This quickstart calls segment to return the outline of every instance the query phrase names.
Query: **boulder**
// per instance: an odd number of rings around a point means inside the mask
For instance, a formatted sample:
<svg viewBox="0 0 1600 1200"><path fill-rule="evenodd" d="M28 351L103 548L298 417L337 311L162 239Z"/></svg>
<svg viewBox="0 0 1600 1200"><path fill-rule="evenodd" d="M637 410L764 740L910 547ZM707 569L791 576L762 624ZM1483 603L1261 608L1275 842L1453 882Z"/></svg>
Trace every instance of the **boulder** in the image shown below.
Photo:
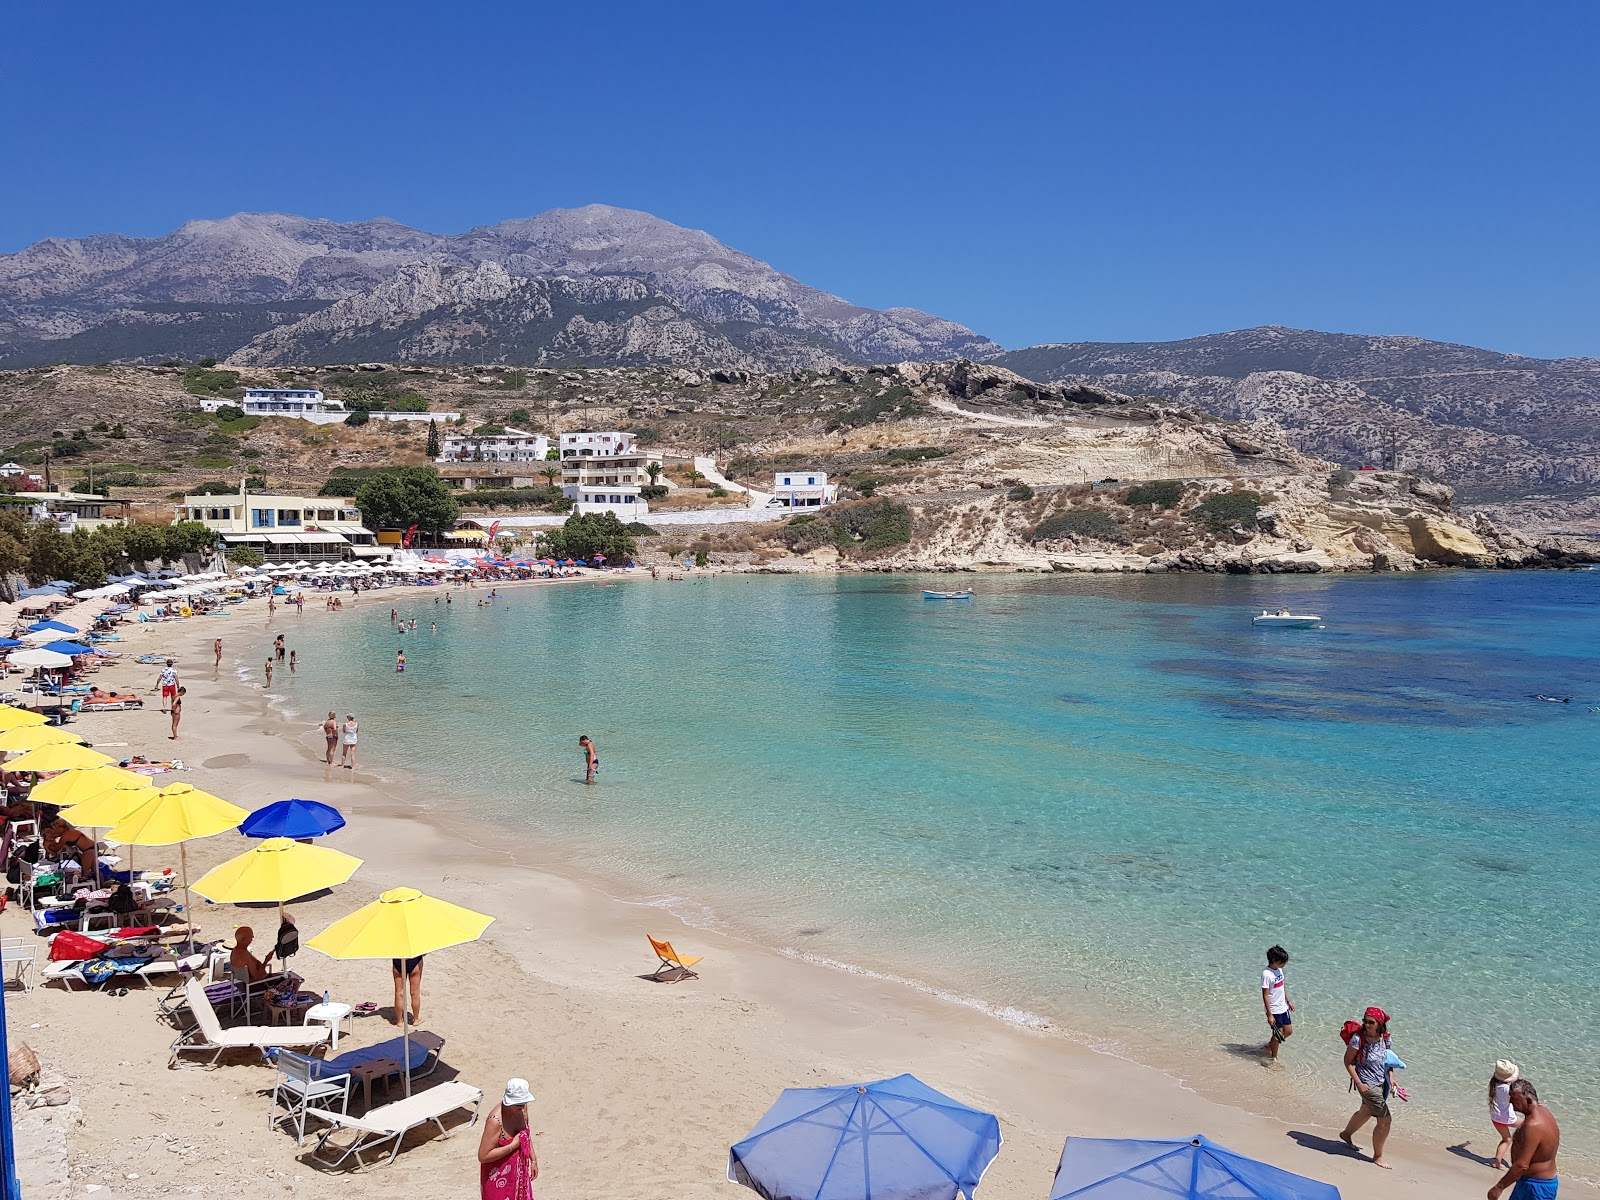
<svg viewBox="0 0 1600 1200"><path fill-rule="evenodd" d="M1412 495L1444 511L1450 511L1455 494L1454 489L1443 483L1420 478L1410 478L1409 489Z"/></svg>
<svg viewBox="0 0 1600 1200"><path fill-rule="evenodd" d="M1224 430L1222 434L1223 440L1236 453L1249 456L1260 455L1267 452L1267 446L1248 437L1230 430Z"/></svg>
<svg viewBox="0 0 1600 1200"><path fill-rule="evenodd" d="M1414 514L1405 519L1417 557L1450 565L1470 565L1490 558L1488 549L1476 533L1460 525L1421 514Z"/></svg>

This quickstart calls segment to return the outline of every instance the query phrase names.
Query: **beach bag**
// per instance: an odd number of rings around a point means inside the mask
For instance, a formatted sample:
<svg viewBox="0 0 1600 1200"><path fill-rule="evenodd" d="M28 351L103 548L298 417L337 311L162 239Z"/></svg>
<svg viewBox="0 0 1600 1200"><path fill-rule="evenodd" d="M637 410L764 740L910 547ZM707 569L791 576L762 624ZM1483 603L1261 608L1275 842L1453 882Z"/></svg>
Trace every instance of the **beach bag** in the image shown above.
<svg viewBox="0 0 1600 1200"><path fill-rule="evenodd" d="M1363 1027L1361 1022L1354 1020L1348 1020L1343 1023L1340 1033L1340 1041L1342 1046L1347 1048L1352 1037L1360 1034Z"/></svg>
<svg viewBox="0 0 1600 1200"><path fill-rule="evenodd" d="M10 1084L14 1087L26 1090L38 1083L42 1070L42 1066L36 1054L26 1042L17 1042L8 1049L8 1073Z"/></svg>
<svg viewBox="0 0 1600 1200"><path fill-rule="evenodd" d="M107 949L106 943L75 931L67 930L55 935L50 942L49 959L53 962L82 960L92 958Z"/></svg>

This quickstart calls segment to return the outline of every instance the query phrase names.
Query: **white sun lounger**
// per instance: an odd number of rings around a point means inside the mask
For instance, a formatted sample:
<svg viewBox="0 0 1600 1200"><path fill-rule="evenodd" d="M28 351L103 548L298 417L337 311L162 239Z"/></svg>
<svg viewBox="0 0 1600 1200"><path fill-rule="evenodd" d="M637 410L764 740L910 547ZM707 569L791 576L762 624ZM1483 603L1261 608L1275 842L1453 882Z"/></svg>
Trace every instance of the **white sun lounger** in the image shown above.
<svg viewBox="0 0 1600 1200"><path fill-rule="evenodd" d="M155 959L134 971L117 974L103 986L124 986L111 981L137 978L149 987L152 977L181 972L194 972L204 968L207 956L203 954L195 954L180 958L167 957ZM41 973L44 980L62 980L69 991L75 989L75 984L80 984L86 989L94 986L84 981L79 970L83 960L64 960L50 963Z"/></svg>
<svg viewBox="0 0 1600 1200"><path fill-rule="evenodd" d="M192 977L185 986L189 1009L198 1023L176 1038L171 1048L169 1067L176 1068L182 1054L189 1052L212 1052L211 1065L215 1065L225 1050L238 1048L295 1047L311 1047L327 1041L331 1033L327 1025L293 1026L239 1026L223 1030L202 982Z"/></svg>
<svg viewBox="0 0 1600 1200"><path fill-rule="evenodd" d="M388 1162L393 1163L405 1134L432 1121L446 1137L450 1132L443 1123L442 1117L459 1108L472 1107L471 1126L477 1123L482 1090L460 1081L447 1081L427 1090L372 1110L359 1117L318 1108L309 1109L305 1115L330 1126L319 1138L311 1154L330 1166L337 1167L353 1156L358 1167L364 1166L360 1154L392 1142ZM355 1139L333 1160L322 1159L322 1152L329 1140L342 1129L355 1131Z"/></svg>

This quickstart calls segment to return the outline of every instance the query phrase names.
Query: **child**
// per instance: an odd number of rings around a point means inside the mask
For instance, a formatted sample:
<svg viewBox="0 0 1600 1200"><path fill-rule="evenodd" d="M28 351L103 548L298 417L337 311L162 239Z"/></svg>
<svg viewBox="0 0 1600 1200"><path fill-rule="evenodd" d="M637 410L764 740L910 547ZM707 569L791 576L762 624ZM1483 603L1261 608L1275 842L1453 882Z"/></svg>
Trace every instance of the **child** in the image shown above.
<svg viewBox="0 0 1600 1200"><path fill-rule="evenodd" d="M1289 963L1289 955L1280 945L1273 945L1266 953L1267 966L1261 977L1262 995L1270 1037L1261 1050L1276 1064L1279 1048L1293 1033L1292 1023L1294 1006L1288 998L1283 968Z"/></svg>
<svg viewBox="0 0 1600 1200"><path fill-rule="evenodd" d="M1492 1165L1495 1170L1503 1169L1507 1164L1517 1116L1510 1103L1510 1085L1520 1079L1520 1070L1517 1064L1509 1060L1498 1060L1488 1084L1488 1099L1491 1121L1499 1135L1499 1143L1494 1152Z"/></svg>

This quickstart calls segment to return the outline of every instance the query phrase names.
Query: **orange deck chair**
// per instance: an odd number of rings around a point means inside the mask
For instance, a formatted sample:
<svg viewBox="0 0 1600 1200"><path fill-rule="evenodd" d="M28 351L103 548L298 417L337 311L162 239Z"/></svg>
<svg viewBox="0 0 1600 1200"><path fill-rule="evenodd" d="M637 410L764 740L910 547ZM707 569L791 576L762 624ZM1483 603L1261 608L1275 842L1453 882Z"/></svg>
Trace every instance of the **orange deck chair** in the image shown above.
<svg viewBox="0 0 1600 1200"><path fill-rule="evenodd" d="M651 977L655 979L665 981L667 977L662 972L673 971L677 973L671 980L676 981L686 978L698 978L697 973L691 969L696 964L703 960L703 956L683 956L677 953L670 942L657 940L652 936L646 935L652 947L660 960L660 964Z"/></svg>

